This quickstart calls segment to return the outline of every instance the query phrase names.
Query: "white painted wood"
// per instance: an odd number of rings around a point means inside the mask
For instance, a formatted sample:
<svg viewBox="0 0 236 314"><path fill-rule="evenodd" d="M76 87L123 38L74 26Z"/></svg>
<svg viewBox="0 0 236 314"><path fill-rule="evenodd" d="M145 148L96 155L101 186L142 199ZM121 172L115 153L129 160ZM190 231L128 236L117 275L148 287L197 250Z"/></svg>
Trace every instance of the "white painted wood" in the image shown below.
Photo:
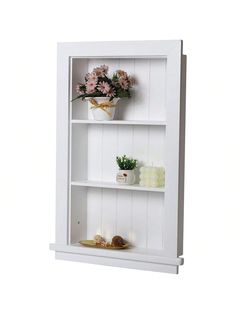
<svg viewBox="0 0 236 314"><path fill-rule="evenodd" d="M152 59L151 58L149 68L150 66L149 83L149 105L148 120L150 120L154 118L152 117L157 117L160 119L165 119L166 115L166 105L165 107L166 99L166 72L167 60Z"/></svg>
<svg viewBox="0 0 236 314"><path fill-rule="evenodd" d="M81 239L83 239L87 238L87 222L89 218L87 218L87 198L85 197L86 193L86 189L84 188L72 187L71 192L71 209L70 220L71 218L70 225L70 232L69 237L71 245L72 244L77 242ZM94 220L94 215L93 218Z"/></svg>
<svg viewBox="0 0 236 314"><path fill-rule="evenodd" d="M180 126L180 101L181 79L181 66L182 44L180 41L168 54L167 69L167 80L166 109L166 119L167 123L166 130L166 139L165 144L166 152L165 165L166 169L165 176L166 180L165 187L166 190L165 195L165 212L164 223L165 227L164 232L164 244L167 256L178 256L178 214L179 192L179 188L178 184L179 180L179 156L180 152L179 148Z"/></svg>
<svg viewBox="0 0 236 314"><path fill-rule="evenodd" d="M149 87L150 81L150 60L142 59L135 61L135 72L134 74L136 78L137 82L137 83L134 87L135 91L134 100L135 98L134 109L134 115L135 119L139 120L143 119L148 120L150 99L150 91ZM143 86L140 90L139 86Z"/></svg>
<svg viewBox="0 0 236 314"><path fill-rule="evenodd" d="M160 250L164 248L163 237L163 231L164 203L164 199L163 195L161 195L154 193L148 193L147 206L147 246L145 246L149 249Z"/></svg>
<svg viewBox="0 0 236 314"><path fill-rule="evenodd" d="M69 156L68 152L69 148L69 141L68 143L69 135L68 121L69 117L69 89L68 87L70 82L69 79L69 57L65 58L64 49L59 49L60 44L58 47L58 52L57 67L58 71L57 84L57 139L56 148L57 152L56 167L56 243L67 244L68 242L68 217L69 219L68 210L68 188L69 184L68 179L68 170Z"/></svg>
<svg viewBox="0 0 236 314"><path fill-rule="evenodd" d="M132 218L132 235L131 242L134 245L138 247L145 248L147 247L147 217L148 205L147 203L148 193L143 193L135 192L133 193Z"/></svg>
<svg viewBox="0 0 236 314"><path fill-rule="evenodd" d="M115 234L122 235L125 239L131 243L133 239L132 234L132 221L133 207L132 200L133 202L132 193L129 192L131 191L122 190L118 190L117 192L116 205L116 230Z"/></svg>
<svg viewBox="0 0 236 314"><path fill-rule="evenodd" d="M58 49L62 54L64 58L71 56L79 58L93 58L102 59L107 58L111 59L116 58L123 59L121 58L127 59L128 57L133 58L133 57L142 59L145 58L163 59L163 57L168 57L170 53L177 48L179 48L181 41L179 40L154 40L152 41L121 41L87 42L66 42L58 43Z"/></svg>
<svg viewBox="0 0 236 314"><path fill-rule="evenodd" d="M73 235L71 243L75 243L82 239L92 239L96 233L103 234L108 241L116 234L121 234L124 238L137 247L141 248L162 249L162 243L163 239L162 232L162 216L164 208L164 194L149 193L131 192L124 190L116 190L96 188L92 188L88 189L86 199L86 192L79 187L73 186L73 190L72 219L77 220L74 224L75 231L73 230ZM77 221L81 219L81 210L85 211L84 216L87 217L87 236L84 231L82 237L79 231L81 226L76 225ZM78 192L75 191L78 187Z"/></svg>
<svg viewBox="0 0 236 314"><path fill-rule="evenodd" d="M97 234L102 234L102 214L103 210L102 205L102 200L103 196L102 189L95 188L91 188L87 190L87 209L86 207L87 213L87 236L84 238L76 239L78 240L73 242L75 243L79 241L79 240L88 239L93 239L94 235Z"/></svg>
<svg viewBox="0 0 236 314"><path fill-rule="evenodd" d="M185 128L186 94L186 82L187 58L184 54L182 57L181 74L181 90L180 113L180 128L179 159L179 193L178 216L178 256L181 256L183 253L183 245L184 211L184 178L185 156Z"/></svg>
<svg viewBox="0 0 236 314"><path fill-rule="evenodd" d="M102 139L102 147L99 149L102 149L102 165L101 163L102 171L102 181L115 181L116 176L117 172L116 162L117 150L117 126L114 125L112 126L105 125L101 128L103 128Z"/></svg>
<svg viewBox="0 0 236 314"><path fill-rule="evenodd" d="M133 126L125 125L123 126L119 126L117 132L117 151L116 149L117 156L121 156L125 154L128 156L133 156L134 151L133 150L133 144L134 130ZM118 170L118 166L116 165L115 164L116 170Z"/></svg>
<svg viewBox="0 0 236 314"><path fill-rule="evenodd" d="M132 127L133 131L133 135L132 152L132 156L139 160L139 168L143 165L148 163L148 154L151 149L152 151L152 148L150 148L149 143L148 137L149 135L149 129L148 127L138 126L134 126ZM138 171L136 171L136 172L138 176Z"/></svg>
<svg viewBox="0 0 236 314"><path fill-rule="evenodd" d="M103 170L102 166L103 162L103 149L102 151L103 143L103 125L97 125L94 127L89 127L88 130L88 155L87 162L88 172L87 176L88 180L96 181L97 180L102 180L103 176ZM82 177L78 176L77 175L77 180Z"/></svg>
<svg viewBox="0 0 236 314"><path fill-rule="evenodd" d="M116 191L109 189L105 191L103 191L102 206L102 221L101 234L109 241L111 241L113 236L114 236L116 228Z"/></svg>
<svg viewBox="0 0 236 314"><path fill-rule="evenodd" d="M74 242L73 238L77 238L78 228L75 229L75 220L71 218L73 214L76 214L72 212L73 207L72 206L72 202L74 198L74 196L72 200L72 188L68 187L68 226L67 230L68 234L67 236L69 245L70 244ZM72 142L72 130L73 126L71 122L69 125L69 134L68 161L68 179L70 183L72 180L72 151L73 147ZM70 74L70 79L69 98L72 99L73 97L73 92L75 88L74 89L73 82L73 74L74 76L73 69L73 60L74 59L70 58L70 71L69 76ZM71 101L69 104L69 121L71 121L73 117L73 104Z"/></svg>
<svg viewBox="0 0 236 314"><path fill-rule="evenodd" d="M86 163L81 172L83 176L79 174L79 164L84 165L79 159L88 160L87 166L88 170L87 179L95 181L115 181L116 174L118 170L116 163L116 156L126 154L134 157L138 159L140 163L140 166L145 163L153 162L157 161L164 165L164 148L163 144L165 136L164 130L160 131L158 126L151 126L150 129L145 126L131 126L101 125L93 124L88 126L88 155L86 149L84 150L87 144L82 145L80 150L78 147L76 151L83 150L76 155L76 162L78 165L78 171L74 172L73 180L79 181L85 178L84 172L86 171ZM80 138L75 140L77 146L79 146ZM158 140L158 144L151 140L156 137ZM87 134L83 135L82 144ZM138 178L139 174L138 169L136 172ZM150 142L148 137L150 132Z"/></svg>
<svg viewBox="0 0 236 314"><path fill-rule="evenodd" d="M106 250L93 248L92 250L89 248L84 247L78 243L73 245L59 245L51 244L49 248L58 252L63 252L78 253L86 255L106 257L117 259L137 260L140 261L152 263L156 263L170 265L174 265L178 266L183 264L183 259L179 257L175 258L167 257L160 255L158 250L139 249L133 248L125 250Z"/></svg>
<svg viewBox="0 0 236 314"><path fill-rule="evenodd" d="M87 179L88 167L88 163L87 161L90 155L88 153L89 148L88 147L89 143L88 138L88 130L86 124L81 124L83 125L73 125L71 129L72 130L71 135L71 146L72 144L71 151L71 180L74 180L78 178L78 177L82 179Z"/></svg>
<svg viewBox="0 0 236 314"><path fill-rule="evenodd" d="M149 263L137 261L133 261L120 259L113 259L104 257L96 256L84 255L80 253L76 254L67 252L68 253L60 252L56 252L55 254L55 258L61 260L73 261L86 263L102 265L107 266L119 267L149 271L162 272L174 274L178 274L178 270L179 266L168 265L164 264Z"/></svg>
<svg viewBox="0 0 236 314"><path fill-rule="evenodd" d="M140 191L159 192L163 193L166 190L163 188L155 188L139 186L138 184L130 185L120 185L114 182L94 181L75 181L71 182L71 185L77 186L88 187L96 187L101 188L114 189Z"/></svg>
<svg viewBox="0 0 236 314"><path fill-rule="evenodd" d="M57 257L70 260L84 261L101 264L178 273L178 266L184 261L177 257L183 253L183 195L184 154L185 72L181 41L149 41L145 42L73 43L58 44L58 62L57 165L57 205L56 244L54 248ZM81 101L69 102L75 95L75 87L88 71L102 64L108 64L112 72L120 68L135 76L138 84L132 92L132 98L128 100L121 100L114 121L91 121L91 113L86 103ZM162 166L166 167L166 188L149 188L136 185L122 186L115 183L116 167L115 156L125 154L139 159L140 164ZM121 234L136 247L128 251L111 252L104 250L93 250L74 246L79 240L92 237L98 232L110 239L115 234Z"/></svg>

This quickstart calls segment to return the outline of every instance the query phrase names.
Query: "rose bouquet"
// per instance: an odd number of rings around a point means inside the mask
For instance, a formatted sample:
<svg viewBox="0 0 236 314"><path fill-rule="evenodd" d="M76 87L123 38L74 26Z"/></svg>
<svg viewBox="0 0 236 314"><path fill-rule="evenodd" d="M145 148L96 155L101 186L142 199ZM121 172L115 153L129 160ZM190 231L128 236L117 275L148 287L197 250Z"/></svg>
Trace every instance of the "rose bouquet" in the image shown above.
<svg viewBox="0 0 236 314"><path fill-rule="evenodd" d="M110 102L115 98L119 98L130 97L130 88L134 85L134 81L133 77L129 76L126 72L122 70L117 70L110 78L108 75L108 69L109 69L107 65L101 65L101 66L94 68L91 73L86 74L84 83L78 83L76 87L76 91L78 94L78 96L72 100L80 98L84 99L87 97L91 98L100 97L109 97Z"/></svg>

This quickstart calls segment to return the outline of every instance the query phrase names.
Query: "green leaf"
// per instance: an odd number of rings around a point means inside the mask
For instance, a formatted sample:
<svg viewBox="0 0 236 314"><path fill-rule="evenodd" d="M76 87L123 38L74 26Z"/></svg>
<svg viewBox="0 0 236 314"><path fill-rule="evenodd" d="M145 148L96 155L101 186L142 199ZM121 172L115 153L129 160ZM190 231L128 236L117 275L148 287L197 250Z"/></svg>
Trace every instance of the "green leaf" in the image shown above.
<svg viewBox="0 0 236 314"><path fill-rule="evenodd" d="M132 170L136 168L137 166L137 160L132 158L129 158L125 155L124 155L120 157L118 156L117 155L116 160L120 170Z"/></svg>
<svg viewBox="0 0 236 314"><path fill-rule="evenodd" d="M116 96L120 98L124 98L128 97L129 98L130 97L130 93L129 90L125 90L120 88L118 88L116 94L118 95Z"/></svg>

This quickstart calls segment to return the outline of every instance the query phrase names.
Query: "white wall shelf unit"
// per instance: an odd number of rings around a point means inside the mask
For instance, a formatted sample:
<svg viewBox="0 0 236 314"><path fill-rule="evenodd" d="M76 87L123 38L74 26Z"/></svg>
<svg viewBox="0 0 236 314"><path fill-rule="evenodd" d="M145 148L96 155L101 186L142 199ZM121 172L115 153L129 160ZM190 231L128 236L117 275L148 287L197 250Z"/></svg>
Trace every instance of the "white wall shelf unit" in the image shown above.
<svg viewBox="0 0 236 314"><path fill-rule="evenodd" d="M183 264L183 224L185 111L186 57L182 52L182 41L178 40L150 41L58 43L57 144L57 190L56 213L56 242L49 247L55 251L56 258L81 262L172 273L178 273L179 266ZM84 79L85 74L101 64L109 65L109 72L122 69L135 76L137 83L133 89L131 99L119 101L114 121L94 121L87 104L81 100L71 101L75 96L75 85ZM115 157L124 154L139 159L140 165L159 165L165 167L165 188L152 188L140 186L137 181L134 185L118 185L115 181L117 169ZM109 239L118 233L130 243L129 249L119 251L84 247L79 244L79 240L90 239L98 233Z"/></svg>

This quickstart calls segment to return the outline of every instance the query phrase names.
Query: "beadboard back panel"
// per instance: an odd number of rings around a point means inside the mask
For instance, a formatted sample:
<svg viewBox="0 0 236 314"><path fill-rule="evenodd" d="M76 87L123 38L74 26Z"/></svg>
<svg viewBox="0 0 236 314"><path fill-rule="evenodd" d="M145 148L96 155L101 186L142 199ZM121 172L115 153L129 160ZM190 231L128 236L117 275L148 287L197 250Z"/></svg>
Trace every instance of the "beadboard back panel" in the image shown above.
<svg viewBox="0 0 236 314"><path fill-rule="evenodd" d="M78 243L79 240L93 238L95 234L101 234L110 240L114 234L120 234L126 238L129 242L139 248L157 249L161 250L163 246L162 225L164 205L164 195L152 192L120 191L110 189L88 188L86 192L79 187L72 187L71 202L71 243ZM78 181L83 180L96 181L115 182L116 174L118 170L116 162L116 156L126 154L134 157L139 160L139 166L136 170L136 182L139 183L139 168L143 165L165 165L165 126L141 126L119 125L87 125L75 124L72 128L72 162L71 175L72 181Z"/></svg>
<svg viewBox="0 0 236 314"><path fill-rule="evenodd" d="M72 69L72 97L76 98L76 84L80 82L84 82L84 78L85 74L91 71L96 67L100 65L105 64L109 66L109 75L119 69L123 69L130 75L135 76L136 84L131 91L131 99L121 99L117 108L115 119L120 120L165 120L166 112L165 108L166 92L166 59L147 59L139 58L131 59L127 58L117 59L85 59L73 58L71 63ZM78 100L73 101L73 119L86 119L91 118L91 112L86 101Z"/></svg>
<svg viewBox="0 0 236 314"><path fill-rule="evenodd" d="M116 234L120 234L128 241L137 248L143 248L157 250L163 250L163 224L164 198L163 194L159 194L154 192L143 192L115 190L111 189L89 188L85 191L80 187L72 187L72 204L71 227L71 236L70 240L72 245L83 239L92 239L95 234L102 234L105 238L110 240Z"/></svg>
<svg viewBox="0 0 236 314"><path fill-rule="evenodd" d="M142 165L165 166L165 126L143 126L121 125L90 125L76 124L72 126L72 164L71 175L72 181L83 180L104 181L115 182L116 175L118 168L116 161L116 156L125 155L138 159L139 165L136 171L136 182L139 183L139 170Z"/></svg>

